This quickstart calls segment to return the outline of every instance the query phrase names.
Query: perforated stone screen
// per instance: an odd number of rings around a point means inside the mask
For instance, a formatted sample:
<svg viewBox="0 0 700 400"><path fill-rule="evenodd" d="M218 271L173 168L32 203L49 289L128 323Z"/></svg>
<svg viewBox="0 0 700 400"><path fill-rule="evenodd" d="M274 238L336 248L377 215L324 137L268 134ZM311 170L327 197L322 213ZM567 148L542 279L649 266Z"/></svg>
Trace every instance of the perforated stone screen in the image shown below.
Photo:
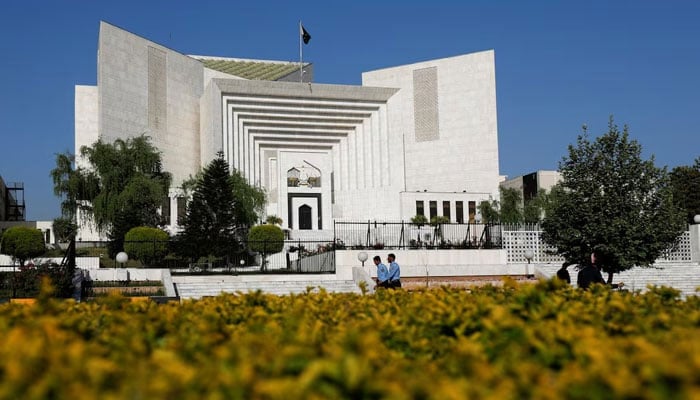
<svg viewBox="0 0 700 400"><path fill-rule="evenodd" d="M166 63L166 53L159 49L148 46L148 126L151 134L157 134L167 131L167 104L166 106L167 96Z"/></svg>
<svg viewBox="0 0 700 400"><path fill-rule="evenodd" d="M438 92L437 87L438 79L436 67L413 70L414 114L415 138L416 142L436 140L439 138L439 121Z"/></svg>

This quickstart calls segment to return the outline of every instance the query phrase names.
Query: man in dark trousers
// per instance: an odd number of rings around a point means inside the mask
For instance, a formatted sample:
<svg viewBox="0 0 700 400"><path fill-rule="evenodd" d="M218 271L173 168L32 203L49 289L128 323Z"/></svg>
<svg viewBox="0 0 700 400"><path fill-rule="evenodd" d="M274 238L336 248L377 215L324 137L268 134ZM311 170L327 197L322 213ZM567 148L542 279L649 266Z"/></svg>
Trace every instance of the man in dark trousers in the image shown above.
<svg viewBox="0 0 700 400"><path fill-rule="evenodd" d="M607 284L603 278L600 269L600 257L601 259L600 251L594 250L591 254L590 259L590 263L586 263L584 267L579 271L577 281L578 287L587 290L593 283L598 283L605 285ZM621 282L618 284L612 284L611 288L621 288L625 284Z"/></svg>
<svg viewBox="0 0 700 400"><path fill-rule="evenodd" d="M570 275L567 269L570 264L571 263L565 262L561 265L563 266L558 270L556 274L557 278L569 284L571 283L571 280Z"/></svg>
<svg viewBox="0 0 700 400"><path fill-rule="evenodd" d="M399 265L395 261L396 256L392 253L390 253L387 258L387 261L390 263L389 268L389 274L388 278L389 282L389 287L393 289L401 288L400 273L400 269Z"/></svg>

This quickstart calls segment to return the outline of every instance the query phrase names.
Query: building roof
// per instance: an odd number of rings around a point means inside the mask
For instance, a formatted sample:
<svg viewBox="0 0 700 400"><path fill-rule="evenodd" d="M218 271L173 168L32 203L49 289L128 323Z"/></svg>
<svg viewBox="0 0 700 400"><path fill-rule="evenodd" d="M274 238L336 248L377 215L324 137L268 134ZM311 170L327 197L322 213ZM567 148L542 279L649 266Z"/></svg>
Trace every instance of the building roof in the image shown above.
<svg viewBox="0 0 700 400"><path fill-rule="evenodd" d="M300 69L299 64L290 62L275 62L229 59L224 58L198 57L194 57L203 63L205 67L211 69L249 80L261 80L274 81L284 77ZM305 63L305 66L310 64Z"/></svg>

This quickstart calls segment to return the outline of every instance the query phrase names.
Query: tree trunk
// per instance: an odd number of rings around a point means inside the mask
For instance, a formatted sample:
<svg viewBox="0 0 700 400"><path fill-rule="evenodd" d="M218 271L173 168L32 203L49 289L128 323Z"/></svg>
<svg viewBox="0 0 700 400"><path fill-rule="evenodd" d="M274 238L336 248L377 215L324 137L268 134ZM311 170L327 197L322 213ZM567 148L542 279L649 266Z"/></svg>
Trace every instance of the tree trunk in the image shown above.
<svg viewBox="0 0 700 400"><path fill-rule="evenodd" d="M611 285L613 281L613 274L615 273L611 272L608 272L608 275L607 284Z"/></svg>

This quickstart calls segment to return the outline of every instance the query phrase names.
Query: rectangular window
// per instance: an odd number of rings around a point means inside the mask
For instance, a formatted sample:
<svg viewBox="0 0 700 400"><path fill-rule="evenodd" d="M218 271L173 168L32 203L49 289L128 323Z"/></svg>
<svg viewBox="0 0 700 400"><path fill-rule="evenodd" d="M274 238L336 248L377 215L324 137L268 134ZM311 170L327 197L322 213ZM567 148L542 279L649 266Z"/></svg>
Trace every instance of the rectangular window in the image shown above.
<svg viewBox="0 0 700 400"><path fill-rule="evenodd" d="M424 201L419 201L421 200L417 201L416 202L416 215L425 215L424 206Z"/></svg>
<svg viewBox="0 0 700 400"><path fill-rule="evenodd" d="M443 216L447 218L447 219L451 221L451 212L450 201L443 201Z"/></svg>
<svg viewBox="0 0 700 400"><path fill-rule="evenodd" d="M463 201L456 201L456 222L459 223L464 223L464 218Z"/></svg>
<svg viewBox="0 0 700 400"><path fill-rule="evenodd" d="M177 225L181 225L183 220L186 215L187 209L187 199L184 197L177 197Z"/></svg>
<svg viewBox="0 0 700 400"><path fill-rule="evenodd" d="M430 219L431 219L437 216L437 201L430 201L429 204Z"/></svg>
<svg viewBox="0 0 700 400"><path fill-rule="evenodd" d="M163 220L165 225L170 225L171 223L171 215L170 199L169 197L165 197L163 201L162 207L161 210L161 216Z"/></svg>
<svg viewBox="0 0 700 400"><path fill-rule="evenodd" d="M470 223L474 223L475 222L476 214L476 202L474 201L470 201L468 202L469 212L469 221Z"/></svg>

